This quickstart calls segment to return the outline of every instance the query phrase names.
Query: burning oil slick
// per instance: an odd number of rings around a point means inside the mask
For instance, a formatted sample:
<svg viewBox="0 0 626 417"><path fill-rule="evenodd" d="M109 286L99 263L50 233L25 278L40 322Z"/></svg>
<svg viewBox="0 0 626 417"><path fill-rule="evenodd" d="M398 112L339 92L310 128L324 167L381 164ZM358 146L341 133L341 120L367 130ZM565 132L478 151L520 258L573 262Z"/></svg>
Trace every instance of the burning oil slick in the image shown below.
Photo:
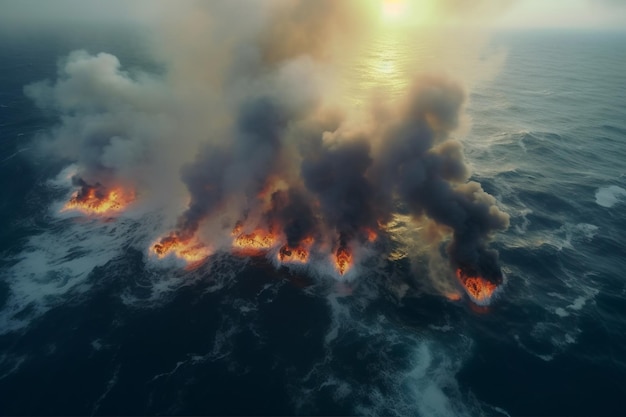
<svg viewBox="0 0 626 417"><path fill-rule="evenodd" d="M206 246L206 245L194 238L188 239L184 239L174 234L171 234L153 245L153 250L158 258L163 258L172 252L177 257L184 260L190 264L198 262L203 260L210 255L210 251Z"/></svg>
<svg viewBox="0 0 626 417"><path fill-rule="evenodd" d="M479 273L474 271L473 268L459 268L456 273L459 280L463 285L468 294L473 301L481 305L488 304L497 288L502 282L502 276L499 280L491 278L491 280L485 278Z"/></svg>
<svg viewBox="0 0 626 417"><path fill-rule="evenodd" d="M267 250L273 247L276 243L276 237L272 234L263 230L258 229L253 232L236 236L233 243L233 247L253 252Z"/></svg>
<svg viewBox="0 0 626 417"><path fill-rule="evenodd" d="M220 168L236 177L238 187L226 186L233 176L220 177L207 174L216 169L215 153L206 150L184 170L191 197L189 208L179 219L180 235L194 235L203 223L218 215L220 211L235 196L246 202L241 217L248 216L236 229L233 248L266 251L277 245L282 247L278 259L293 261L294 253L301 253L300 259L309 259L304 250L297 251L306 236L323 245L340 275L344 275L353 264L352 248L365 245L386 233L385 227L399 205L407 207L415 218L425 216L452 232L447 251L452 270L472 271L459 274L459 280L473 299L483 302L503 280L496 253L487 247L494 233L508 227L508 216L497 208L495 199L483 191L478 183L468 181L469 171L463 160L461 144L450 136L457 127L465 96L460 86L452 81L437 77L418 79L403 101L388 110L393 116L369 126L352 127L349 120L335 118L331 121L317 118L323 108L309 108L298 111L286 107L280 94L253 100L252 108L248 102L241 109L240 122L227 158L222 158ZM255 130L250 129L249 120L254 120ZM239 232L244 224L250 232Z"/></svg>
<svg viewBox="0 0 626 417"><path fill-rule="evenodd" d="M80 188L71 196L68 202L64 205L61 211L70 211L75 210L81 212L86 215L104 215L122 211L131 203L135 200L135 196L134 192L127 190L120 186L115 186L108 188L99 183L94 185L90 185L78 178L74 178L73 182Z"/></svg>
<svg viewBox="0 0 626 417"><path fill-rule="evenodd" d="M251 5L245 1L185 3L159 32L158 52L167 65L164 76L122 71L118 58L104 53L93 56L79 50L60 62L57 81L29 85L25 92L42 108L58 112L62 123L42 138L42 150L77 161L78 175L96 186L84 185L66 206L96 213L121 210L134 198L116 184L124 184L147 198L189 197L189 204L150 249L158 259L172 254L191 263L204 259L214 250L227 250L244 255L271 253L279 264L306 264L323 257L343 277L360 261L355 255L363 246L384 251L384 245L377 245L400 206L416 220L427 218L440 228L438 240L446 244L450 277L455 275L473 300L483 302L503 280L497 253L488 247L496 232L507 229L509 217L470 175L460 142L455 138L463 117L466 93L461 84L446 77L411 74L404 93L397 97L378 96L369 107L354 110L334 93L340 73L334 69L344 52L353 51L371 22L359 1L293 1ZM211 40L205 49L189 47L204 38ZM259 13L239 13L254 6ZM245 15L246 22L232 23ZM193 33L193 42L184 34Z"/></svg>
<svg viewBox="0 0 626 417"><path fill-rule="evenodd" d="M285 245L281 247L277 256L279 261L282 263L293 263L293 262L305 264L309 261L309 250L303 247L295 247L295 248Z"/></svg>
<svg viewBox="0 0 626 417"><path fill-rule="evenodd" d="M340 275L344 275L348 271L352 264L352 255L348 248L344 246L340 246L337 250L335 254L335 264L336 268Z"/></svg>

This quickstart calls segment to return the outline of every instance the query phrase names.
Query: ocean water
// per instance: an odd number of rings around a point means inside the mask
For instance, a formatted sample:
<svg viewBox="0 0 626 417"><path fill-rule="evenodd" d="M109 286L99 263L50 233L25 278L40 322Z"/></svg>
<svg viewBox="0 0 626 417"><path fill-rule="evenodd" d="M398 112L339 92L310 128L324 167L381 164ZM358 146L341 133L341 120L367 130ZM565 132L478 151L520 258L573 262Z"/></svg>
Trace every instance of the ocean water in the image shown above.
<svg viewBox="0 0 626 417"><path fill-rule="evenodd" d="M53 115L39 112L23 94L23 85L55 76L57 58L77 48L114 53L125 67L159 68L141 52L141 36L122 29L54 34L44 33L2 38L0 72L0 392L0 415L71 414L154 414L481 415L623 415L626 390L626 239L622 236L626 226L626 34L597 32L511 32L495 34L489 47L507 56L495 78L475 84L470 91L467 111L472 127L462 140L473 175L511 217L511 227L494 238L507 282L488 308L478 308L466 299L453 301L429 289L427 269L403 256L371 261L352 282L343 282L296 270L276 269L263 258L241 258L223 252L193 271L154 263L145 250L154 239L160 213L133 211L105 221L57 214L69 192L67 177L72 161L46 161L34 156L30 138L54 124ZM383 57L373 44L374 66L398 89L393 77L404 62L401 52L386 50ZM402 217L393 227L405 229Z"/></svg>

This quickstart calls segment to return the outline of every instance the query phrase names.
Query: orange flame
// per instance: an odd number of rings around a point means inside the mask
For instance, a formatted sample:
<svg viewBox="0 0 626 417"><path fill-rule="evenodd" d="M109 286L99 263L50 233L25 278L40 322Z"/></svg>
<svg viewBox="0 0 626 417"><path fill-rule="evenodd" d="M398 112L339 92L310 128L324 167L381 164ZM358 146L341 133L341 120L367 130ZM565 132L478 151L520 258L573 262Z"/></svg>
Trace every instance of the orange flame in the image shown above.
<svg viewBox="0 0 626 417"><path fill-rule="evenodd" d="M479 303L484 303L489 301L497 287L497 285L478 275L472 276L465 273L459 268L457 271L457 277L464 286L469 295L476 301Z"/></svg>
<svg viewBox="0 0 626 417"><path fill-rule="evenodd" d="M309 254L308 250L302 247L297 247L293 248L285 244L279 251L277 256L280 262L287 263L292 262L302 263L304 264L308 262Z"/></svg>
<svg viewBox="0 0 626 417"><path fill-rule="evenodd" d="M248 234L240 234L234 239L233 246L239 249L255 251L261 251L269 249L276 244L276 237L271 233L258 229L253 232ZM235 229L233 232L236 233Z"/></svg>
<svg viewBox="0 0 626 417"><path fill-rule="evenodd" d="M170 234L170 235L161 239L160 242L153 245L152 249L159 259L161 259L172 253L177 257L184 260L189 263L195 263L201 261L210 255L209 249L195 238L189 239L181 239L174 234Z"/></svg>
<svg viewBox="0 0 626 417"><path fill-rule="evenodd" d="M307 263L309 259L309 250L315 240L310 236L303 239L298 246L294 247L287 245L282 246L279 251L277 256L279 261L285 263L295 262L300 263Z"/></svg>
<svg viewBox="0 0 626 417"><path fill-rule="evenodd" d="M89 187L87 191L82 193L78 191L74 193L70 199L60 211L65 211L76 210L88 215L99 215L122 210L135 199L135 193L119 187L115 187L109 190L105 190L94 187Z"/></svg>
<svg viewBox="0 0 626 417"><path fill-rule="evenodd" d="M335 254L335 266L338 271L340 275L344 275L350 268L352 264L352 255L347 248L342 246L338 248Z"/></svg>
<svg viewBox="0 0 626 417"><path fill-rule="evenodd" d="M461 294L456 292L447 292L444 294L447 299L451 301L459 301L461 298Z"/></svg>
<svg viewBox="0 0 626 417"><path fill-rule="evenodd" d="M370 243L375 241L378 237L378 234L373 229L367 228L366 227L365 231L367 235L367 239Z"/></svg>
<svg viewBox="0 0 626 417"><path fill-rule="evenodd" d="M231 236L235 236L240 235L243 227L243 225L241 222L237 222L234 227L231 233L233 235Z"/></svg>

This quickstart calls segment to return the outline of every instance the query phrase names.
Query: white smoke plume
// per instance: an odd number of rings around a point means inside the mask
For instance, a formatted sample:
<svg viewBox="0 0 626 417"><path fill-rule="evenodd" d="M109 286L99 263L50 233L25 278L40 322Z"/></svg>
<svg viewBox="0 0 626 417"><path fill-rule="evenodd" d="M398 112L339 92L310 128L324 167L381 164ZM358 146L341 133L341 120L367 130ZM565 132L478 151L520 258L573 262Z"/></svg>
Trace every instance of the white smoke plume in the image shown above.
<svg viewBox="0 0 626 417"><path fill-rule="evenodd" d="M373 234L384 237L387 224L401 205L416 219L427 217L447 233L447 255L452 268L499 283L503 280L496 253L488 247L495 233L508 227L508 216L499 210L496 203L477 183L468 182L469 172L456 134L462 125L467 94L461 82L452 80L442 74L408 74L404 93L395 98L377 92L376 102L355 112L338 91L346 75L339 67L358 58L359 47L379 31L376 2L322 0L228 1L203 2L153 2L149 26L154 32L153 55L166 66L163 75L126 70L115 56L105 53L93 55L78 50L59 62L57 79L28 85L24 91L41 108L56 114L60 123L37 139L41 153L77 163L76 184L85 187L123 186L134 190L143 202L189 199L187 207L171 225L173 231L161 241L197 238L213 246L225 240L214 233L226 234L243 221L243 233L260 228L279 236L284 244L294 247L312 237L318 251L355 251ZM469 9L463 1L433 2L433 14L447 24L464 15L476 23L502 11L502 3L483 1ZM440 29L428 28L436 48L445 48L444 58L431 57L425 68L445 67L459 38L447 38ZM425 59L416 54L416 62Z"/></svg>

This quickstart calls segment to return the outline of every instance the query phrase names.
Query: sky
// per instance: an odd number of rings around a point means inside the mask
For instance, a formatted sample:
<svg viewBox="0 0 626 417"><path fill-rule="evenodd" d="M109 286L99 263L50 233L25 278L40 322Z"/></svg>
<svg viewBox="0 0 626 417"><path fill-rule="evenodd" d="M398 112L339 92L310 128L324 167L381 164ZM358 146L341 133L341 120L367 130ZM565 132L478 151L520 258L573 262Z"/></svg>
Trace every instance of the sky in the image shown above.
<svg viewBox="0 0 626 417"><path fill-rule="evenodd" d="M516 3L503 14L496 22L496 26L504 28L563 28L626 29L626 0L521 0Z"/></svg>
<svg viewBox="0 0 626 417"><path fill-rule="evenodd" d="M626 29L626 0L510 0L511 5L495 19L489 19L490 23L499 28L569 28ZM118 0L103 1L93 0L57 0L46 2L34 0L0 0L0 25L29 28L53 22L72 20L91 21L121 21L131 19L138 21L154 19L158 14L164 3L168 9L175 2L164 2L140 0L129 2ZM440 0L434 4L448 4L450 8L463 8L463 14L471 10L467 2L458 0ZM435 0L370 0L374 2L408 2L419 8ZM480 4L491 3L498 6L507 2L500 0L486 0ZM249 0L252 2L265 0Z"/></svg>

